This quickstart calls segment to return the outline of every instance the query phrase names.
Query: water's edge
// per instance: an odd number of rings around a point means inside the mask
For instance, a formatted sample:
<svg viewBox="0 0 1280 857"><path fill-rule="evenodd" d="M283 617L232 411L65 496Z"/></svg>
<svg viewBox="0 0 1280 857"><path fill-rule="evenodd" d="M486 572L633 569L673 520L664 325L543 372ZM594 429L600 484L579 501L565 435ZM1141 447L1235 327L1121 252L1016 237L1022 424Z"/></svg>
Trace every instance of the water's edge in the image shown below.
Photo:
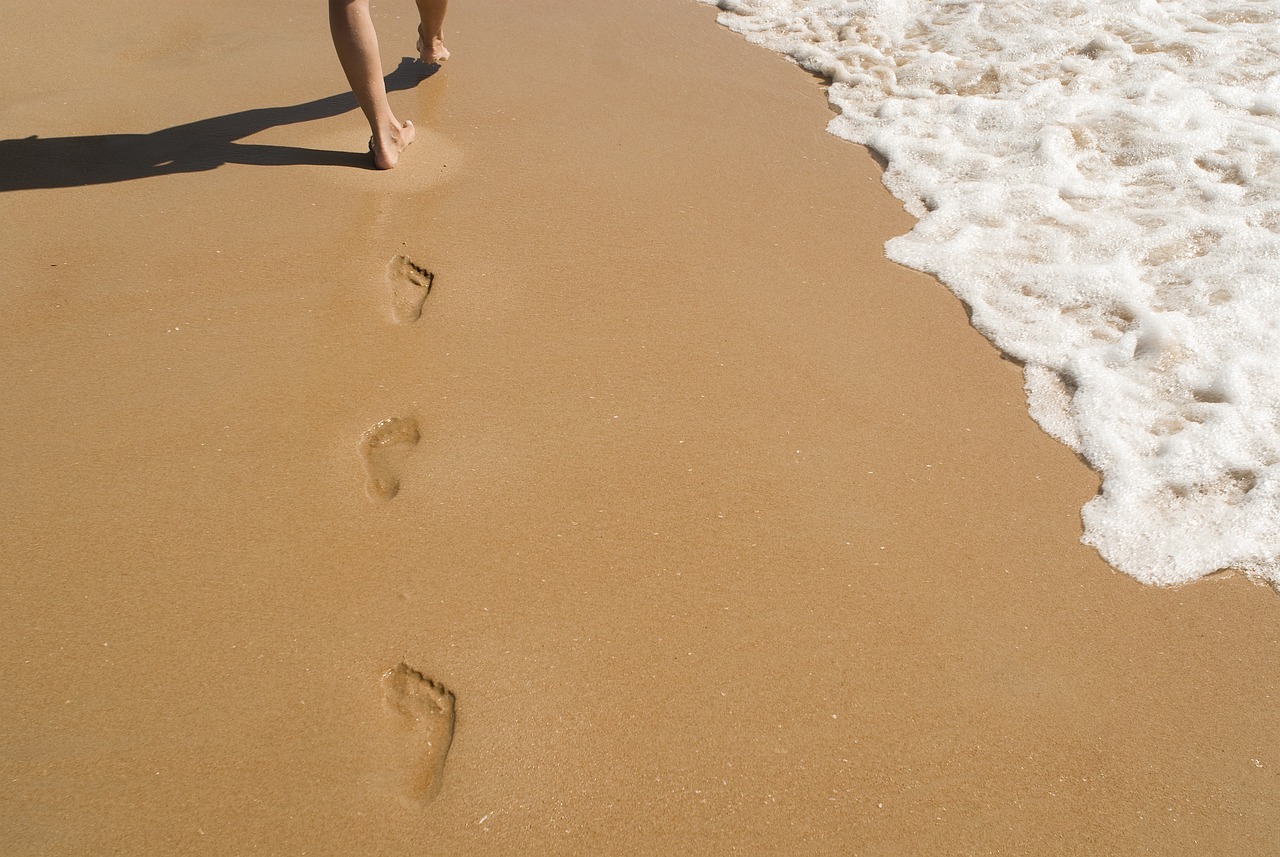
<svg viewBox="0 0 1280 857"><path fill-rule="evenodd" d="M888 259L935 276L968 306L974 327L1024 368L1029 413L1044 430L1079 454L1102 478L1102 490L1083 508L1084 539L1112 565L1146 583L1173 586L1231 567L1280 586L1280 338L1274 318L1280 314L1280 53L1280 3L1174 2L1155 5L1051 1L1031 7L1017 0L944 4L907 0L698 0L720 9L719 23L825 79L833 135L868 147L886 162L884 184L919 221L912 231L885 244Z"/></svg>

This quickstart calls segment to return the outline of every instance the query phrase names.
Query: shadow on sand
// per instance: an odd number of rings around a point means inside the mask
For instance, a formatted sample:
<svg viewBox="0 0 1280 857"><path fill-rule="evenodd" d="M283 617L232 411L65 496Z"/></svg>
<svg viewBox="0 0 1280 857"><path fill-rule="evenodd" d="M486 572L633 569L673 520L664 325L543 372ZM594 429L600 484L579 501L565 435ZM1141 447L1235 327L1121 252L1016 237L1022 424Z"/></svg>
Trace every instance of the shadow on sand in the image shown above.
<svg viewBox="0 0 1280 857"><path fill-rule="evenodd" d="M0 192L29 189L60 188L118 182L150 177L209 170L230 163L266 166L299 165L341 166L373 169L369 154L234 142L272 127L332 117L358 108L354 96L348 92L296 105L253 109L193 122L145 134L118 134L0 140ZM387 91L410 90L439 69L405 57L397 68L384 78Z"/></svg>

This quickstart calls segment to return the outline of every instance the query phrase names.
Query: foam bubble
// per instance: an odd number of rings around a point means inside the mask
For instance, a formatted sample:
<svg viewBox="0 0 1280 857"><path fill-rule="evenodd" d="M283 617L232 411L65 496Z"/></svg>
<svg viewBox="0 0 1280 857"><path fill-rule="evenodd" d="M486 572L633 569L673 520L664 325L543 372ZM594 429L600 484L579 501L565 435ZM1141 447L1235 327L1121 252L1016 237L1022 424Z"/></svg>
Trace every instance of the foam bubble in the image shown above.
<svg viewBox="0 0 1280 857"><path fill-rule="evenodd" d="M887 243L889 258L935 275L971 307L974 325L1004 351L1024 362L1031 414L1049 433L1084 455L1103 477L1102 492L1084 507L1085 540L1119 569L1149 583L1175 585L1231 566L1280 584L1280 55L1280 3L1275 0L983 0L720 0L720 22L831 81L832 134L873 148L889 160L884 183L920 220L914 230Z"/></svg>

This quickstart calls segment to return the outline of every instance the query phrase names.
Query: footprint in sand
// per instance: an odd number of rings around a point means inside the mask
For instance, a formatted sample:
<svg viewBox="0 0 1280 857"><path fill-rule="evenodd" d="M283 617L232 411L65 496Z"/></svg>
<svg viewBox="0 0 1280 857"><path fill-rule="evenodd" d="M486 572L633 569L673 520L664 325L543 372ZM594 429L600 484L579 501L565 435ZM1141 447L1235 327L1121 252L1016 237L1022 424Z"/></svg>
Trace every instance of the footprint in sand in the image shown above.
<svg viewBox="0 0 1280 857"><path fill-rule="evenodd" d="M404 733L404 754L396 771L401 786L410 798L420 803L430 802L439 792L442 784L443 771L454 733L455 721L455 699L453 693L402 662L385 673L382 680L386 705L397 721L398 729Z"/></svg>
<svg viewBox="0 0 1280 857"><path fill-rule="evenodd" d="M366 489L372 499L390 500L399 492L400 480L393 466L394 451L396 447L413 446L419 442L419 430L417 420L407 417L393 417L381 421L366 431L361 440L360 451L365 462L367 474Z"/></svg>
<svg viewBox="0 0 1280 857"><path fill-rule="evenodd" d="M393 320L397 323L404 324L412 323L420 318L424 303L433 285L434 274L403 255L397 255L389 262L387 274L391 287L391 311Z"/></svg>

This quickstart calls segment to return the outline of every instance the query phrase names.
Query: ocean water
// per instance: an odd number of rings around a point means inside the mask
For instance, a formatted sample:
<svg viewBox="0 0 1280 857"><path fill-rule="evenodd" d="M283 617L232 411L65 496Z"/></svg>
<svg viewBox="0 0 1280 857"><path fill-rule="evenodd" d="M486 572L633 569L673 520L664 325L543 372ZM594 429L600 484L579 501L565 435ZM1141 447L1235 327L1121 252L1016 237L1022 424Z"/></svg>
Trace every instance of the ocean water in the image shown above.
<svg viewBox="0 0 1280 857"><path fill-rule="evenodd" d="M972 308L973 324L998 347L1024 364L1030 413L1045 430L1083 455L1103 477L1102 491L1083 508L1084 539L1116 567L1147 583L1176 584L1232 567L1280 583L1280 0L701 0L720 7L719 22L830 80L831 134L871 147L889 161L884 183L920 221L912 231L887 243L888 258L935 275Z"/></svg>

